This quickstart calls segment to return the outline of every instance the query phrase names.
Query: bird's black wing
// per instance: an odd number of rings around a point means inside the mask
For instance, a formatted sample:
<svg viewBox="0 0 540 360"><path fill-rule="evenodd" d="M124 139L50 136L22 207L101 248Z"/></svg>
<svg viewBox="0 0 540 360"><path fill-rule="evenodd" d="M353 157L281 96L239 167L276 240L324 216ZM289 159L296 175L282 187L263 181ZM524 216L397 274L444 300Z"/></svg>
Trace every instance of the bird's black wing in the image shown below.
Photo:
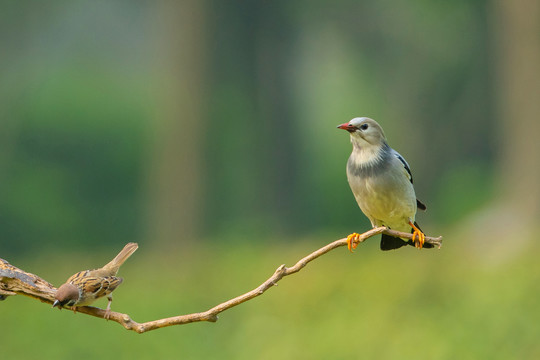
<svg viewBox="0 0 540 360"><path fill-rule="evenodd" d="M406 160L396 151L392 149L394 151L392 151L393 153L396 157L403 165L408 175L410 182L413 183L413 179L411 171L409 166Z"/></svg>
<svg viewBox="0 0 540 360"><path fill-rule="evenodd" d="M411 184L413 184L413 179L411 171L409 166L406 160L396 151L392 149L393 153L396 157L403 165L409 177ZM423 203L417 199L417 208L425 211L428 207Z"/></svg>

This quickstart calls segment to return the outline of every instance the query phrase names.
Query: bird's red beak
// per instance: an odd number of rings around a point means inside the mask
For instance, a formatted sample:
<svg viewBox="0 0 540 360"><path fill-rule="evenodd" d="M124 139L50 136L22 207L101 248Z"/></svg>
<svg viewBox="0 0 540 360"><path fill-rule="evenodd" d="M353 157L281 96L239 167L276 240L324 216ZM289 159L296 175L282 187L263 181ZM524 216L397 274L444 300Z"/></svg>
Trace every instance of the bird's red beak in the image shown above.
<svg viewBox="0 0 540 360"><path fill-rule="evenodd" d="M348 123L343 123L345 124L338 125L337 128L345 130L351 133L356 131L356 128Z"/></svg>

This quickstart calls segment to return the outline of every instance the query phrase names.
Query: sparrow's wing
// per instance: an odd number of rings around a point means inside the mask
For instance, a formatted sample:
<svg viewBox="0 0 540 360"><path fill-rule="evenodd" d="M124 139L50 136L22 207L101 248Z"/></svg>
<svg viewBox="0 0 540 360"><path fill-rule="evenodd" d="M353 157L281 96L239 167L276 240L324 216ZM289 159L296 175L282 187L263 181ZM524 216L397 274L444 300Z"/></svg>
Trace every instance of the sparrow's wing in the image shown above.
<svg viewBox="0 0 540 360"><path fill-rule="evenodd" d="M411 171L409 166L407 162L398 152L393 149L392 148L392 153L402 164L405 170L405 172L409 179L411 183L412 185L413 183L413 179ZM425 211L428 207L423 203L417 199L417 208Z"/></svg>
<svg viewBox="0 0 540 360"><path fill-rule="evenodd" d="M80 279L80 285L83 289L86 296L91 296L96 299L109 294L113 291L122 283L123 279L116 277L98 277L88 276Z"/></svg>
<svg viewBox="0 0 540 360"><path fill-rule="evenodd" d="M85 270L76 273L69 278L68 279L66 282L67 283L77 283L82 279L86 277L90 274L90 270Z"/></svg>
<svg viewBox="0 0 540 360"><path fill-rule="evenodd" d="M96 297L101 297L107 295L111 293L121 284L123 279L115 276L108 276L101 279L101 288L96 295Z"/></svg>

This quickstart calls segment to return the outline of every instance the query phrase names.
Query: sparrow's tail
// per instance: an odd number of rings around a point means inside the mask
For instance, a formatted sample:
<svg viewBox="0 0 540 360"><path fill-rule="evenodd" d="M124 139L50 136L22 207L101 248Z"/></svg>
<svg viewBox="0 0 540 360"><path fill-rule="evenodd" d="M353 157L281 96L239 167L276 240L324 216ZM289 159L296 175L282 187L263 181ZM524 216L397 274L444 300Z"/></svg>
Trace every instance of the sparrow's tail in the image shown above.
<svg viewBox="0 0 540 360"><path fill-rule="evenodd" d="M116 257L102 268L107 271L111 276L115 276L117 274L118 270L123 263L136 251L138 247L138 243L128 243Z"/></svg>

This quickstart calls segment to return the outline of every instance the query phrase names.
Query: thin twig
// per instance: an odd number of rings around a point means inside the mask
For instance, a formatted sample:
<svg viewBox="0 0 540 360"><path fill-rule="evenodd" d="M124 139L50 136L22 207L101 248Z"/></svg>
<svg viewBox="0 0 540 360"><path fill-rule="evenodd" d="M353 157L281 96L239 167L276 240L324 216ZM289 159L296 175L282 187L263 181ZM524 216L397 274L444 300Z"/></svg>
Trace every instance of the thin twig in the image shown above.
<svg viewBox="0 0 540 360"><path fill-rule="evenodd" d="M347 245L347 239L343 238L335 241L313 252L301 259L291 267L280 265L270 277L255 289L222 303L204 312L182 315L141 323L133 321L129 315L117 312L111 311L108 319L120 324L128 330L132 330L138 333L142 333L165 327L203 321L216 322L220 313L261 295L276 284L284 277L298 272L310 262L336 248ZM47 303L52 304L56 290L51 284L33 274L25 272L13 266L4 260L0 259L0 299L12 295L19 294L32 297ZM391 230L384 227L378 227L361 234L358 243L362 242L371 237L383 233L404 238L412 239L412 234ZM105 319L106 310L89 306L76 307L77 312ZM442 237L435 238L426 236L425 241L440 248L442 243Z"/></svg>

